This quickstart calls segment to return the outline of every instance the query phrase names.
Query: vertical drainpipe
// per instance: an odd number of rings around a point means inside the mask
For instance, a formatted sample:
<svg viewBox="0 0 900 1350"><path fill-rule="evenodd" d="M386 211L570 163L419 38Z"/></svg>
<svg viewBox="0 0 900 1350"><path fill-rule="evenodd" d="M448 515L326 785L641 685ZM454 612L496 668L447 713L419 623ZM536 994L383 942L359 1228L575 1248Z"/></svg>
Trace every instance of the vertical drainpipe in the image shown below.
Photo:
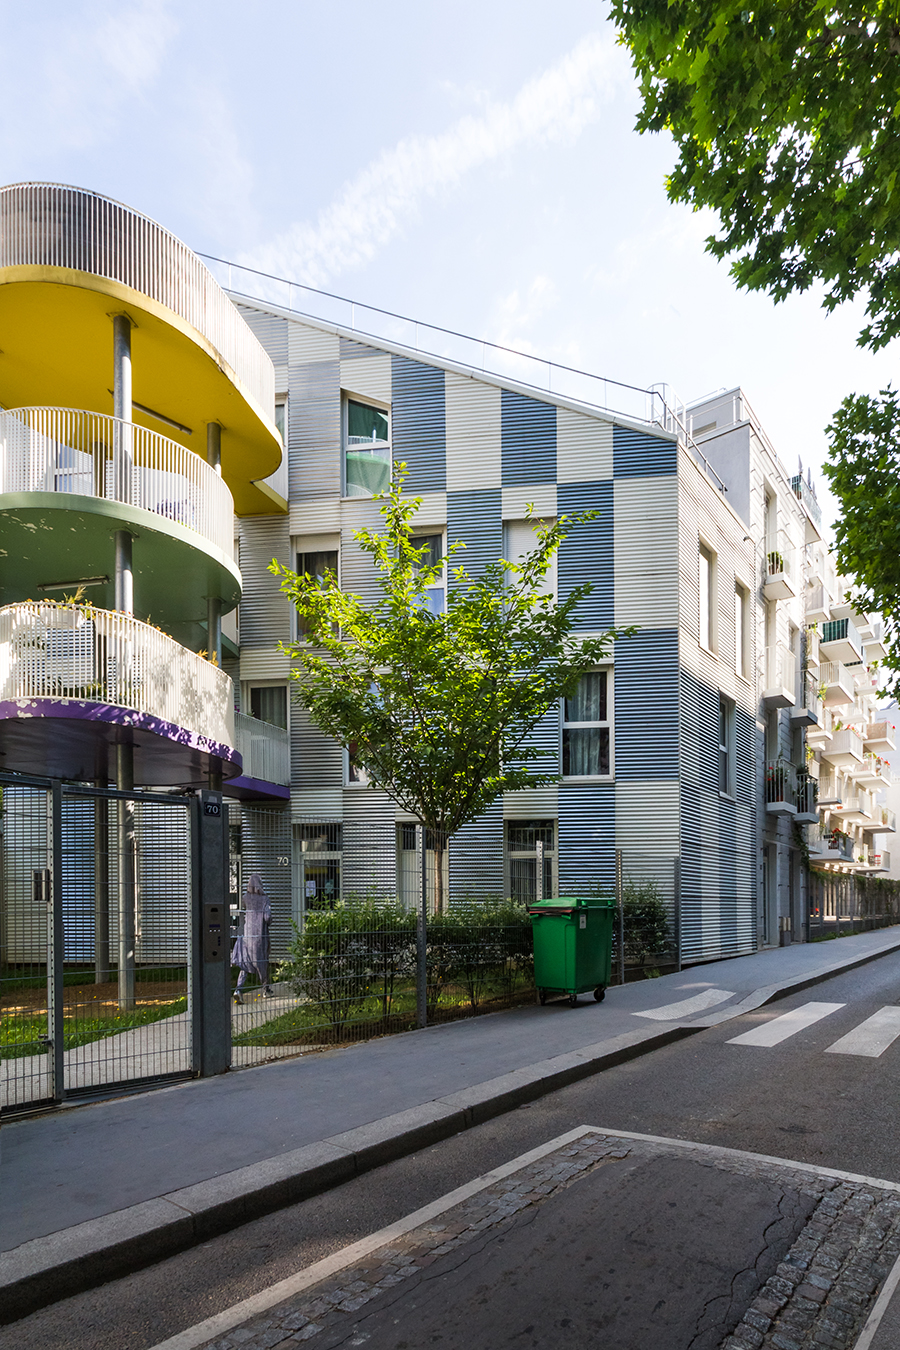
<svg viewBox="0 0 900 1350"><path fill-rule="evenodd" d="M207 599L207 646L210 658L214 658L220 669L222 664L221 597L210 595ZM221 477L221 425L216 422L209 422L207 426L207 460L216 473ZM211 790L222 791L222 773L211 767L209 774L208 785Z"/></svg>
<svg viewBox="0 0 900 1350"><path fill-rule="evenodd" d="M136 886L135 813L134 802L120 799L118 808L119 896L118 1005L124 1012L135 1008ZM133 462L131 321L125 313L113 316L114 338L114 415L117 419L113 470L118 500L128 503L130 499ZM115 607L121 614L134 615L133 585L132 536L128 530L117 530L115 534ZM134 788L134 753L132 744L121 741L116 745L116 781L119 791L127 791ZM120 652L124 659L125 644L121 643Z"/></svg>

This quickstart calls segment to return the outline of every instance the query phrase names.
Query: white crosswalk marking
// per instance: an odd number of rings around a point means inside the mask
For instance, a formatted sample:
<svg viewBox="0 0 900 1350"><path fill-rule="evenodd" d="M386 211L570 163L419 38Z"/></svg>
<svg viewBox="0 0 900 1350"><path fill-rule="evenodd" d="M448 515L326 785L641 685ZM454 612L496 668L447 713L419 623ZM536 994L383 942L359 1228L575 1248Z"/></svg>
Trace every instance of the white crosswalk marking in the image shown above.
<svg viewBox="0 0 900 1350"><path fill-rule="evenodd" d="M900 1007L890 1005L882 1008L851 1031L827 1048L827 1053L872 1057L878 1057L887 1049L900 1034Z"/></svg>
<svg viewBox="0 0 900 1350"><path fill-rule="evenodd" d="M729 1044L769 1047L774 1046L846 1005L842 1003L809 1002L752 1030L730 1040Z"/></svg>
<svg viewBox="0 0 900 1350"><path fill-rule="evenodd" d="M634 1015L655 1020L674 1020L686 1017L714 1006L735 996L732 991L710 988L696 995L680 1001L649 1010L635 1013Z"/></svg>

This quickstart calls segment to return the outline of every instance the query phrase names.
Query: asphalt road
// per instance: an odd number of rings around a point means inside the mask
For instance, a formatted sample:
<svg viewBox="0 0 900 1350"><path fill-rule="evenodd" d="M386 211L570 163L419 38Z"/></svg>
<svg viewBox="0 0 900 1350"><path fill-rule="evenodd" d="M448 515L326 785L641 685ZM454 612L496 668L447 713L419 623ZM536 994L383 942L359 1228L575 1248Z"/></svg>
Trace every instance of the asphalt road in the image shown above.
<svg viewBox="0 0 900 1350"><path fill-rule="evenodd" d="M703 1142L900 1181L900 1150L896 1130L896 1104L900 1087L900 1038L876 1058L827 1052L829 1047L882 1009L900 1006L900 954L893 954L752 1013L605 1072L304 1203L255 1222L147 1270L60 1303L0 1331L0 1350L144 1350L399 1218L498 1165L576 1126L590 1125ZM843 1004L771 1047L728 1044L733 1038L810 1004Z"/></svg>

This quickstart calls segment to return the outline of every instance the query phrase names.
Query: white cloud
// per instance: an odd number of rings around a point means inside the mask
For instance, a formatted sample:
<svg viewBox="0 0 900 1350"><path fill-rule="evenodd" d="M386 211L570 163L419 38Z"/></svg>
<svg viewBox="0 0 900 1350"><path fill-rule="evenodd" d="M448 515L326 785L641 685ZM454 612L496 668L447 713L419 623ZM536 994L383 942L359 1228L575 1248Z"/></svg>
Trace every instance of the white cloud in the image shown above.
<svg viewBox="0 0 900 1350"><path fill-rule="evenodd" d="M559 62L525 84L510 102L487 105L482 115L466 115L441 135L407 137L382 154L346 185L336 200L321 213L315 223L302 222L240 259L247 265L314 286L323 286L330 277L367 262L415 217L422 203L457 186L466 174L525 145L572 139L599 117L601 108L615 96L627 72L610 33L589 33Z"/></svg>

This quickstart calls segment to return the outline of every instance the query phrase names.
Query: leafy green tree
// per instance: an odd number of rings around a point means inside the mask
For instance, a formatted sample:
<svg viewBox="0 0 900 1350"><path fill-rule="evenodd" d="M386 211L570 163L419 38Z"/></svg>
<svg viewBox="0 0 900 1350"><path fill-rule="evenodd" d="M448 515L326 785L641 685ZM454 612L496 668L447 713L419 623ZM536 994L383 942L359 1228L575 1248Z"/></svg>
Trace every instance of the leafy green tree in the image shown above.
<svg viewBox="0 0 900 1350"><path fill-rule="evenodd" d="M733 257L732 274L742 288L768 290L777 301L820 280L825 286L824 305L830 310L855 294L866 293L868 321L859 342L877 350L900 332L900 139L897 116L900 99L900 15L896 4L875 0L761 0L751 6L747 0L612 0L611 12L639 76L643 105L637 124L640 131L669 131L680 156L666 183L670 200L717 210L723 227L706 245L716 258Z"/></svg>
<svg viewBox="0 0 900 1350"><path fill-rule="evenodd" d="M341 591L336 578L298 575L274 561L270 566L300 614L306 639L291 647L296 697L321 729L345 745L373 788L381 789L431 831L435 846L435 908L443 910L443 854L448 838L483 812L502 792L556 782L559 774L532 768L540 752L526 741L532 728L560 697L573 691L582 675L608 656L615 637L630 635L635 629L612 630L598 638L574 633L575 609L592 588L582 584L559 604L542 587L567 529L588 516L563 517L551 524L535 523L536 546L521 562L499 559L473 579L461 565L450 566L451 579L445 613L433 614L429 608L428 587L440 579L441 564L426 561L427 550L411 542L413 519L422 499L402 497L405 465L400 464L390 490L381 496L384 530L359 530L354 537L373 561L379 577L380 599L367 607L358 596ZM464 545L452 543L448 566Z"/></svg>

